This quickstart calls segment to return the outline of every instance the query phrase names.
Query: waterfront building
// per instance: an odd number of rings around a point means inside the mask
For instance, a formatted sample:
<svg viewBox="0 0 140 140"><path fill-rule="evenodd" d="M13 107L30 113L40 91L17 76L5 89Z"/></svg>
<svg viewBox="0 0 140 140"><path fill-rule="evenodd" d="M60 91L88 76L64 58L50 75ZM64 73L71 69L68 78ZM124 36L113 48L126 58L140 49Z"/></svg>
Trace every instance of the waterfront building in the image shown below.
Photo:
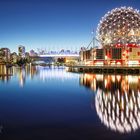
<svg viewBox="0 0 140 140"><path fill-rule="evenodd" d="M25 46L19 45L18 48L18 53L20 58L25 58Z"/></svg>
<svg viewBox="0 0 140 140"><path fill-rule="evenodd" d="M80 54L81 61L86 65L126 65L130 66L135 65L140 65L140 29L139 31L140 23L140 15L139 11L130 7L120 7L122 8L118 8L114 9L106 14L102 19L99 24L97 30L97 37L101 45L100 44L99 48L81 49Z"/></svg>
<svg viewBox="0 0 140 140"><path fill-rule="evenodd" d="M28 63L31 61L30 53L28 52L25 53L25 58Z"/></svg>
<svg viewBox="0 0 140 140"><path fill-rule="evenodd" d="M11 61L10 60L10 49L6 48L1 48L0 51L0 63L3 63Z"/></svg>
<svg viewBox="0 0 140 140"><path fill-rule="evenodd" d="M11 53L11 62L15 64L16 62L17 64L18 56L16 52L12 52L14 53Z"/></svg>
<svg viewBox="0 0 140 140"><path fill-rule="evenodd" d="M79 61L79 57L66 57L65 59L65 63L68 64L77 64Z"/></svg>

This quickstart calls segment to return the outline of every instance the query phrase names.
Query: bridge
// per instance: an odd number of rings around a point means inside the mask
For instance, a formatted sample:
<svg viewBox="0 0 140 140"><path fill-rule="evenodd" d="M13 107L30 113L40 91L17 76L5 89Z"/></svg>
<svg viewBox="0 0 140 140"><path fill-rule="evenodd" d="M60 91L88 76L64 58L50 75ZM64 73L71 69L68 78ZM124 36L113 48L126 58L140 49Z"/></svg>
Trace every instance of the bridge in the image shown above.
<svg viewBox="0 0 140 140"><path fill-rule="evenodd" d="M39 55L39 57L79 57L79 54L46 54L44 55Z"/></svg>
<svg viewBox="0 0 140 140"><path fill-rule="evenodd" d="M41 54L37 56L33 56L32 59L35 61L43 61L47 63L56 62L60 57L60 59L64 59L68 61L69 60L78 60L80 56L78 53L71 53L67 54L63 53L64 54L56 53L54 54L52 53L48 54Z"/></svg>

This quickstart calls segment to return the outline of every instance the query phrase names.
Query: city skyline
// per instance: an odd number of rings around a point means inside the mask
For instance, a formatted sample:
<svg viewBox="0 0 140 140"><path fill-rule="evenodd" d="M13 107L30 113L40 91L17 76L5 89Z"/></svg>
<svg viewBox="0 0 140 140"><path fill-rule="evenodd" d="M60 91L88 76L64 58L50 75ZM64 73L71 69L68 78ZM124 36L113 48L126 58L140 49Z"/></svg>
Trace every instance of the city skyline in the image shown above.
<svg viewBox="0 0 140 140"><path fill-rule="evenodd" d="M5 47L9 48L13 51L17 52L18 45L24 45L28 51L32 49L37 50L37 48L57 50L64 49L78 49L83 46L87 46L90 41L95 34L97 26L102 16L108 11L116 7L125 6L131 6L135 9L140 9L139 2L138 0L126 0L120 1L122 0L114 1L112 0L108 1L104 0L96 1L92 1L88 0L88 1L73 0L69 1L59 0L60 1L52 0L46 0L48 1L43 0L39 1L40 0L11 0L13 1L7 0L2 0L0 3L0 18L2 19L0 23L0 28L1 32L0 37L0 47ZM95 33L91 34L92 30Z"/></svg>

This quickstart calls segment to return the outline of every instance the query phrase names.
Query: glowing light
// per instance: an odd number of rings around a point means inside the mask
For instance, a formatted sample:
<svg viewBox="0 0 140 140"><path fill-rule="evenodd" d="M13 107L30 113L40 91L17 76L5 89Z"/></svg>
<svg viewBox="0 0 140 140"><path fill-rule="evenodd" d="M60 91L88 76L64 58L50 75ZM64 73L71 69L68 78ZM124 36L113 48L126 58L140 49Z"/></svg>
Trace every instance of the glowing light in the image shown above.
<svg viewBox="0 0 140 140"><path fill-rule="evenodd" d="M132 60L128 61L128 65L131 66L135 66L139 65L139 61L135 60L137 61L130 61Z"/></svg>
<svg viewBox="0 0 140 140"><path fill-rule="evenodd" d="M140 24L140 15L139 10L128 7L119 7L121 8L116 8L110 11L103 17L102 18L99 25L98 24L97 33L98 33L97 37L103 46L109 45L113 43L113 44L117 44L119 39L121 38L121 42L128 42L126 43L136 42L136 43L138 42L138 38L137 37L139 36L136 31L139 30ZM122 22L119 21L121 20ZM133 39L132 37L133 35ZM138 18L135 18L136 17Z"/></svg>
<svg viewBox="0 0 140 140"><path fill-rule="evenodd" d="M121 62L117 62L117 65L121 65Z"/></svg>
<svg viewBox="0 0 140 140"><path fill-rule="evenodd" d="M94 64L97 66L103 66L105 64L103 62L99 61Z"/></svg>
<svg viewBox="0 0 140 140"><path fill-rule="evenodd" d="M130 101L128 103L124 98L127 96L118 92L118 93L121 98L122 99L118 100L117 96L116 96L110 92L106 93L107 95L101 90L98 89L95 98L95 105L97 113L103 124L107 127L114 131L116 131L122 133L129 133L132 131L136 131L140 126L140 113L138 108L137 110L137 106L140 104L137 102L133 102L140 96L132 91L132 94L124 93L129 95L129 97ZM115 107L112 106L116 105L115 106ZM110 97L111 95L111 99Z"/></svg>

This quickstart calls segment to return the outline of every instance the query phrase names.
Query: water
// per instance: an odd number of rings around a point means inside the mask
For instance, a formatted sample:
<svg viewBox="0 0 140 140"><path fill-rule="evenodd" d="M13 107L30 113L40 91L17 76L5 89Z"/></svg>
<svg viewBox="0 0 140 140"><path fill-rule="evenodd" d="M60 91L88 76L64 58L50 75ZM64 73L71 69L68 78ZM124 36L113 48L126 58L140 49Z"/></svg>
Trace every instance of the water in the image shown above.
<svg viewBox="0 0 140 140"><path fill-rule="evenodd" d="M125 76L117 75L109 75L81 74L65 72L67 70L60 68L55 68L33 67L29 66L24 68L12 68L8 69L4 66L0 66L0 138L5 140L23 140L28 139L39 140L37 139L46 140L55 140L59 139L64 140L70 140L77 139L81 140L112 139L138 139L140 135L140 128L139 130L140 122L140 83L139 85L140 76L135 76L129 75Z"/></svg>

